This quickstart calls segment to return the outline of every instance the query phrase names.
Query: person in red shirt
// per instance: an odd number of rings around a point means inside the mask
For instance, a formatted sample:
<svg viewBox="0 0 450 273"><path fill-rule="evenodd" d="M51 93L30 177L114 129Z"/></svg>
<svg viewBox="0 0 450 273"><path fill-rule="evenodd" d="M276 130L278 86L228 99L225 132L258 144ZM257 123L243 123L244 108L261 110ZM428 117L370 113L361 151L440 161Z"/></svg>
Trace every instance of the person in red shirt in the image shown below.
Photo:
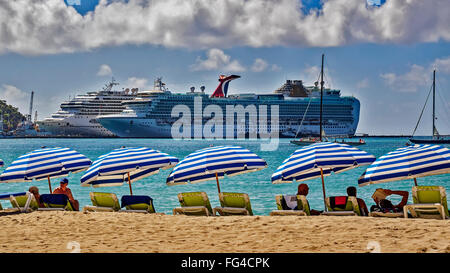
<svg viewBox="0 0 450 273"><path fill-rule="evenodd" d="M60 182L60 187L56 188L53 192L53 194L64 194L68 197L71 204L75 211L79 211L79 204L78 200L75 200L70 189L67 187L69 182L67 178L63 178Z"/></svg>

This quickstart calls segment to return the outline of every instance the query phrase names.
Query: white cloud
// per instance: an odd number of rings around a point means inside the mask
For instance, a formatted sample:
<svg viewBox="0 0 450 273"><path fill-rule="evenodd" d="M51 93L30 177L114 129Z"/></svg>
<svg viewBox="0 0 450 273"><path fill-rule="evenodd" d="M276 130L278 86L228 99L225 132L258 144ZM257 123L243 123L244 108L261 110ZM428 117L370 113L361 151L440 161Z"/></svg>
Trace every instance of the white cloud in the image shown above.
<svg viewBox="0 0 450 273"><path fill-rule="evenodd" d="M139 90L146 90L150 89L150 86L148 84L148 79L144 78L130 77L127 81L127 87L132 88L139 88Z"/></svg>
<svg viewBox="0 0 450 273"><path fill-rule="evenodd" d="M369 87L369 82L368 78L365 78L361 80L362 81L357 82L356 87L360 89L367 88Z"/></svg>
<svg viewBox="0 0 450 273"><path fill-rule="evenodd" d="M430 85L432 74L433 69L436 69L438 73L450 74L450 57L445 57L447 58L436 59L429 65L425 67L420 65L415 64L411 65L409 71L403 74L389 73L384 73L379 76L384 80L385 84L395 91L404 92L416 92Z"/></svg>
<svg viewBox="0 0 450 273"><path fill-rule="evenodd" d="M6 84L3 84L0 89L0 99L4 100L9 104L13 106L18 108L20 112L24 114L27 113L28 115L28 111L29 103L30 93L25 92L18 88L14 86Z"/></svg>
<svg viewBox="0 0 450 273"><path fill-rule="evenodd" d="M271 66L271 70L274 71L280 71L281 69L281 67L276 64L272 64Z"/></svg>
<svg viewBox="0 0 450 273"><path fill-rule="evenodd" d="M262 47L281 46L293 46L297 47L320 46L324 47L358 43L404 43L450 41L450 6L447 0L424 1L420 0L389 0L380 8L367 8L365 1L345 0L324 1L323 9L319 11L314 9L310 14L302 14L300 0L282 0L278 1L264 0L247 1L243 0L194 0L190 1L170 0L145 0L113 1L101 0L95 11L82 16L71 7L67 7L62 0L17 0L0 2L0 53L13 52L23 54L50 54L86 51L102 47L133 44L138 45L145 44L199 49L218 48L228 48L236 46Z"/></svg>
<svg viewBox="0 0 450 273"><path fill-rule="evenodd" d="M222 50L214 48L209 50L206 55L208 59L203 59L198 57L195 64L191 65L190 68L193 71L202 71L217 70L225 72L242 72L246 70L246 68L240 64L238 60L231 60L230 56L225 54Z"/></svg>
<svg viewBox="0 0 450 273"><path fill-rule="evenodd" d="M105 64L102 64L99 69L97 73L98 76L111 76L112 74L112 69L110 68L111 67Z"/></svg>
<svg viewBox="0 0 450 273"><path fill-rule="evenodd" d="M260 58L256 58L251 68L252 71L255 72L261 72L265 70L269 65L266 61Z"/></svg>

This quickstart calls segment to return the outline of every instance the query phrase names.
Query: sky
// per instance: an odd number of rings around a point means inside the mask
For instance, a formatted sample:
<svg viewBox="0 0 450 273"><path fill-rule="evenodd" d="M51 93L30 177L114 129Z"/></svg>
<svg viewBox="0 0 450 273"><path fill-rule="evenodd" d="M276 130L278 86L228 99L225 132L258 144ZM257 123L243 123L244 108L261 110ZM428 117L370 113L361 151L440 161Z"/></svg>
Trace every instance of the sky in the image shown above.
<svg viewBox="0 0 450 273"><path fill-rule="evenodd" d="M156 0L18 0L0 1L0 97L16 107L25 115L28 111L30 92L35 91L35 109L40 120L57 111L61 102L75 95L101 89L113 76L120 84L119 88L136 87L148 90L156 77L161 77L172 92L187 92L192 85L198 89L204 84L207 93L213 93L220 74L236 74L242 77L231 83L229 93L271 93L288 79L300 79L308 86L317 80L320 70L321 54L325 54L325 87L340 89L343 96L356 96L361 102L360 122L357 133L409 135L414 129L431 86L433 69L437 69L436 98L437 128L441 134L450 134L450 7L447 0L424 1L420 0L321 0L249 0ZM431 133L431 103L428 103L416 134L427 135Z"/></svg>

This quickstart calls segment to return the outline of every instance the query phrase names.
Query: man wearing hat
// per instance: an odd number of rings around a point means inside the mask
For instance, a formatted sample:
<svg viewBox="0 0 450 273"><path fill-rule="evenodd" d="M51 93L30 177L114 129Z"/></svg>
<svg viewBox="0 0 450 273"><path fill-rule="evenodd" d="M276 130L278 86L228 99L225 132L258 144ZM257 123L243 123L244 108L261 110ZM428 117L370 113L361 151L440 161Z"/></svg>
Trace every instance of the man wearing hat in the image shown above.
<svg viewBox="0 0 450 273"><path fill-rule="evenodd" d="M68 197L71 204L75 211L79 211L79 201L74 199L71 191L67 186L69 182L67 178L63 178L60 182L60 186L53 191L53 194L64 194Z"/></svg>

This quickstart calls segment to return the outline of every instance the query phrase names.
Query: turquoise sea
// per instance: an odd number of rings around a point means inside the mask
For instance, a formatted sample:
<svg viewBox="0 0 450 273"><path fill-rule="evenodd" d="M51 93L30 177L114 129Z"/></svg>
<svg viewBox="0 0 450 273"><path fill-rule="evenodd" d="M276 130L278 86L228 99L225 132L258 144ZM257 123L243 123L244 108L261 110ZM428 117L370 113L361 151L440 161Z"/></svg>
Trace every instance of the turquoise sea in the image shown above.
<svg viewBox="0 0 450 273"><path fill-rule="evenodd" d="M277 151L261 151L261 140L183 140L161 139L125 139L121 138L105 139L0 139L0 158L6 163L1 172L14 160L21 155L43 146L52 147L70 147L85 155L94 161L97 157L121 146L134 147L144 146L162 151L182 159L193 151L213 145L237 145L247 148L267 161L268 167L261 171L220 179L220 184L222 192L244 192L249 194L254 213L258 215L267 215L276 208L275 199L275 194L296 194L298 183L275 185L271 183L271 175L282 162L286 158L300 147L289 143L290 139L281 139ZM171 214L173 208L179 206L177 196L178 192L195 191L206 191L213 207L219 205L216 182L210 181L187 185L167 186L165 181L171 170L162 170L157 174L138 181L132 184L134 195L148 195L152 197L157 211ZM325 177L326 196L345 195L347 186L356 186L358 190L358 196L364 199L369 207L374 204L370 197L377 187L410 191L414 184L412 180L399 181L361 187L357 187L357 179L364 171L366 167L361 167L346 172ZM90 204L89 191L114 192L119 198L130 193L127 185L113 187L93 188L80 186L80 179L83 173L69 174L69 185L75 197L80 203L80 208ZM367 144L358 147L378 157L397 148L405 146L408 138L364 138ZM321 183L320 178L306 181L310 188L308 199L312 208L323 211L323 201ZM41 194L49 192L47 180L33 182L0 184L0 192L26 191L32 184L38 187ZM450 174L425 177L418 179L419 185L441 185L450 190ZM59 186L59 179L53 179L52 188ZM9 201L1 200L2 204L5 208L10 206ZM393 203L401 199L392 197ZM409 202L413 202L410 196Z"/></svg>

